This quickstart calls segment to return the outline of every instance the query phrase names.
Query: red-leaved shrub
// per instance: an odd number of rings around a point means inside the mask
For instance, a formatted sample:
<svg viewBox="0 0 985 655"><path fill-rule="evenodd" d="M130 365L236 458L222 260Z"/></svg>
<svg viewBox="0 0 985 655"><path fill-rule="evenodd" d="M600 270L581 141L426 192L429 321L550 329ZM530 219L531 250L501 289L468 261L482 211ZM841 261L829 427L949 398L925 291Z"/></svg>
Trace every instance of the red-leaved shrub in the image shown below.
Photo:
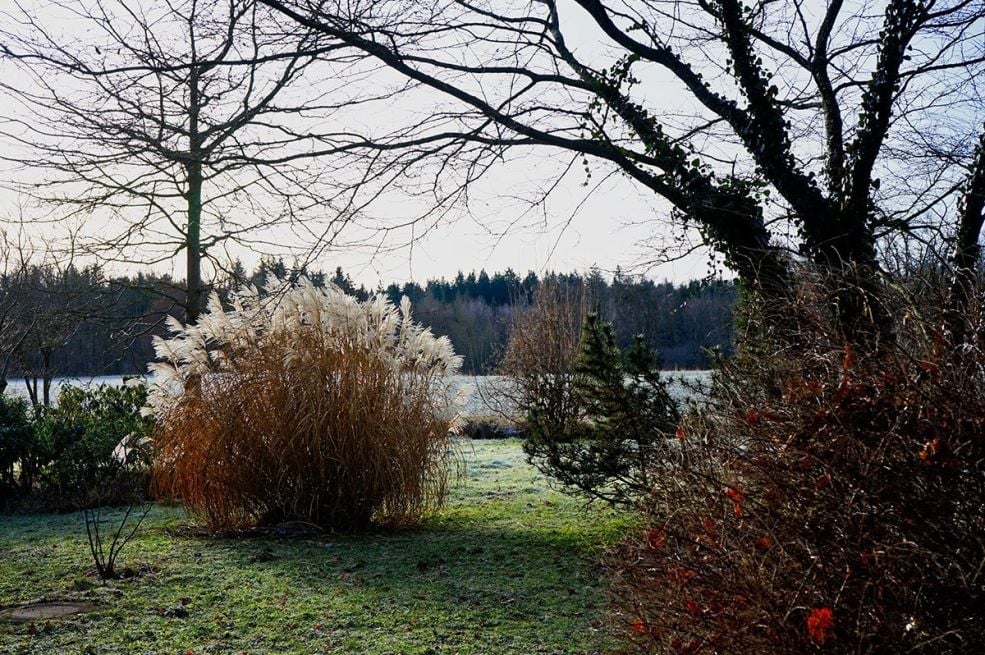
<svg viewBox="0 0 985 655"><path fill-rule="evenodd" d="M973 341L951 346L934 309L897 300L899 327L895 342L864 351L845 345L823 311L823 285L805 286L799 300L784 308L788 325L801 325L801 332L777 337L759 328L764 307L748 306L745 321L751 347L715 376L710 406L686 419L678 432L679 448L646 504L648 528L614 553L615 591L631 650L652 653L985 653L985 362L980 327L971 316Z"/></svg>

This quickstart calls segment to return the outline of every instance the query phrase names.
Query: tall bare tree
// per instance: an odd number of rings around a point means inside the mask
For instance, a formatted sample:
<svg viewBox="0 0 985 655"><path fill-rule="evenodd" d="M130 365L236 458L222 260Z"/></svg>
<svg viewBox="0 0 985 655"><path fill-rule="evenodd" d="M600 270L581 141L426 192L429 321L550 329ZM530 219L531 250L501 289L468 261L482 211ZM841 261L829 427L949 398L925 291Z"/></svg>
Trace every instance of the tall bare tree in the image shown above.
<svg viewBox="0 0 985 655"><path fill-rule="evenodd" d="M396 0L348 3L301 0L259 0L304 29L316 31L369 54L407 78L440 93L441 107L431 119L385 139L369 138L367 147L395 153L388 165L429 160L467 159L480 172L511 146L549 145L626 175L638 186L669 202L677 224L694 227L747 282L775 294L789 291L790 261L804 256L843 279L831 298L849 340L891 337L892 323L879 309L880 245L896 238L955 239L957 197L971 188L962 182L985 112L979 81L985 70L985 6L972 0L894 0L856 3L830 2L595 0L508 2L458 0L418 3ZM961 242L978 241L972 220ZM972 214L979 204L963 202Z"/></svg>
<svg viewBox="0 0 985 655"><path fill-rule="evenodd" d="M8 385L8 376L33 326L25 319L25 309L28 299L28 278L29 264L24 255L23 246L5 230L0 232L0 395L4 392Z"/></svg>
<svg viewBox="0 0 985 655"><path fill-rule="evenodd" d="M329 168L310 157L322 139L318 132L335 111L354 100L345 93L346 76L361 75L351 65L361 57L339 53L337 43L307 30L278 31L271 25L269 9L250 0L177 0L160 3L133 3L122 0L18 2L4 13L0 41L3 57L17 66L0 84L8 102L2 130L9 147L3 157L21 171L19 190L61 207L52 220L81 219L90 238L81 243L104 260L155 263L185 252L187 289L183 303L187 319L194 322L202 305L202 258L224 259L225 245L318 247L331 240L351 213L331 196ZM316 92L307 77L317 67L323 86Z"/></svg>

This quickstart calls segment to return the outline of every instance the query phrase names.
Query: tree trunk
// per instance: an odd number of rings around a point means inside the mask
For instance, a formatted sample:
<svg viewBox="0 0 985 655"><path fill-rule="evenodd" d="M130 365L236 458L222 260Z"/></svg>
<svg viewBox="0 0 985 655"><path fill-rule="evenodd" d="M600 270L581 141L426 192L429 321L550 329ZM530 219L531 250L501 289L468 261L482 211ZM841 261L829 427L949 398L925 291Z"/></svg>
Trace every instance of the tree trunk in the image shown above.
<svg viewBox="0 0 985 655"><path fill-rule="evenodd" d="M54 372L51 366L52 354L52 350L48 348L41 349L42 361L42 376L43 398L43 405L48 408L51 404L50 390Z"/></svg>
<svg viewBox="0 0 985 655"><path fill-rule="evenodd" d="M835 297L836 321L842 336L846 343L870 353L879 351L891 346L895 339L895 323L892 313L885 303L885 294L879 279L878 268L864 263L846 262L839 268L829 269L831 277L832 291Z"/></svg>
<svg viewBox="0 0 985 655"><path fill-rule="evenodd" d="M30 401L33 407L37 407L39 405L39 401L37 391L37 383L38 381L36 376L26 372L24 378Z"/></svg>
<svg viewBox="0 0 985 655"><path fill-rule="evenodd" d="M202 171L202 138L199 128L200 96L198 68L193 66L189 79L189 160L186 166L187 180L186 199L187 203L186 248L186 282L185 319L188 324L195 324L199 318L202 296L201 263L201 229L203 176Z"/></svg>
<svg viewBox="0 0 985 655"><path fill-rule="evenodd" d="M815 264L822 273L831 295L835 322L844 341L863 352L875 352L890 346L895 340L895 322L886 302L875 244L875 238L866 216L836 216L826 225L824 233L816 235L806 243Z"/></svg>
<svg viewBox="0 0 985 655"><path fill-rule="evenodd" d="M202 200L202 182L201 163L194 160L188 167L188 189L187 193L188 213L186 236L186 295L185 304L186 322L190 324L196 323L199 316L202 296L201 265L201 247L200 243Z"/></svg>
<svg viewBox="0 0 985 655"><path fill-rule="evenodd" d="M967 317L973 289L976 283L981 254L979 239L985 219L985 131L983 131L975 156L962 204L954 250L951 259L953 273L946 314L946 326L952 343L956 345L965 342L968 323Z"/></svg>

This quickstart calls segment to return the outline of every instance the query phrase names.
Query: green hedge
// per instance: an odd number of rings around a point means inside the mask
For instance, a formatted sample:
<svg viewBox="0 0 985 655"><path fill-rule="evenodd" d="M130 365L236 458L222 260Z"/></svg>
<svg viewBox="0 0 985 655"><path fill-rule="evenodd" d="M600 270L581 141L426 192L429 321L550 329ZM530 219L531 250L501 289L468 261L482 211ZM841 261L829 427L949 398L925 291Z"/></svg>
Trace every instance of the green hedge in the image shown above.
<svg viewBox="0 0 985 655"><path fill-rule="evenodd" d="M0 498L31 497L53 510L71 510L92 502L111 503L121 500L105 493L106 489L119 487L115 483L121 474L141 469L150 461L131 458L125 465L116 449L122 442L138 440L149 435L152 428L152 420L139 414L146 401L146 389L141 385L110 386L100 385L90 389L68 386L62 388L55 406L30 408L22 401L5 397L0 404Z"/></svg>

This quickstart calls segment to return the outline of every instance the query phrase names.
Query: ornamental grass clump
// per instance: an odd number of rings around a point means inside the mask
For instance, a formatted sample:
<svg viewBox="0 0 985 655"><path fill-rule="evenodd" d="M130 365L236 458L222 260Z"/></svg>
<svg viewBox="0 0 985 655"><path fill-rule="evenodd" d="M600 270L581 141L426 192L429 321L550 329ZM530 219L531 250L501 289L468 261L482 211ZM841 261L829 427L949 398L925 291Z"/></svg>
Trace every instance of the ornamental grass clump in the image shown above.
<svg viewBox="0 0 985 655"><path fill-rule="evenodd" d="M412 523L442 502L446 488L454 400L444 379L461 365L448 340L413 322L406 297L399 308L379 297L362 303L333 286L318 288L304 280L298 285L279 283L264 296L249 288L233 294L229 310L214 295L197 325L173 324L174 337L154 343L160 362L154 364L149 410L157 416L154 482L157 492L179 498L214 531L298 521L336 530L359 530L372 524L401 525Z"/></svg>

